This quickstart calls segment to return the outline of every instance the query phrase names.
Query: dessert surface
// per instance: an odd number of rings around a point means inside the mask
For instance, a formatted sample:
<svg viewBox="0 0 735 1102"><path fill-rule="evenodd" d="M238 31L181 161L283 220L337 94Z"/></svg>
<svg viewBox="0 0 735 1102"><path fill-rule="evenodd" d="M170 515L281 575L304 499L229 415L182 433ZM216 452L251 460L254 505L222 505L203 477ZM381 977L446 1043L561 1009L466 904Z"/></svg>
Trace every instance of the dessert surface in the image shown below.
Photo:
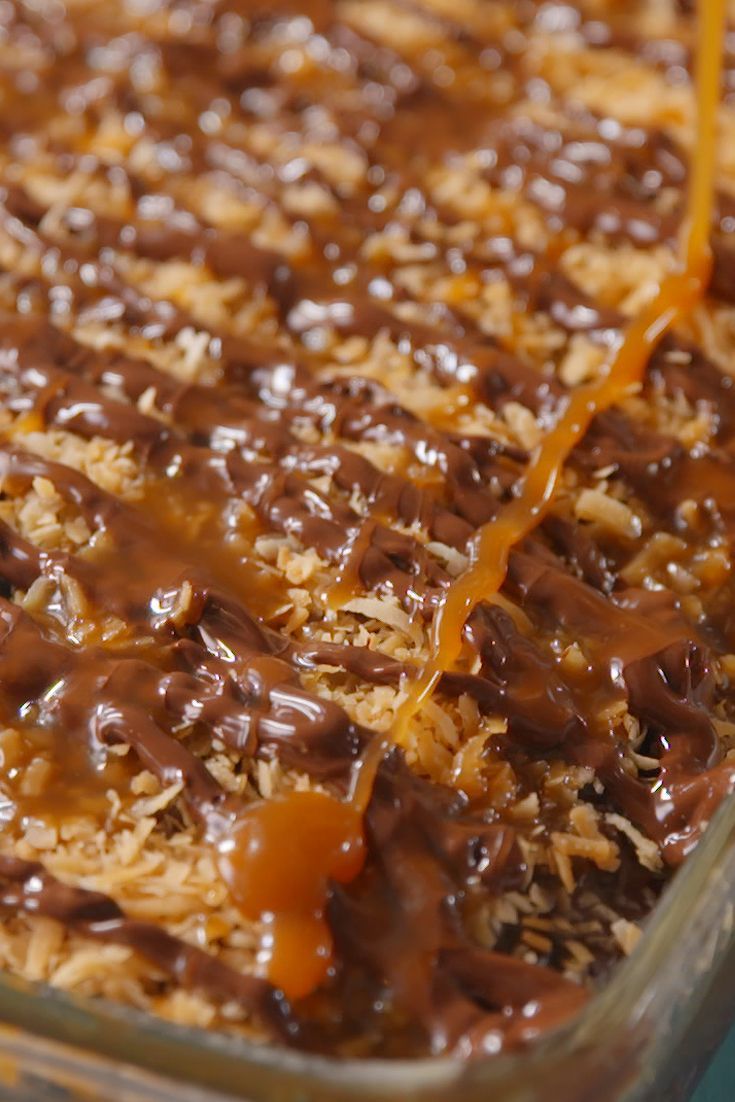
<svg viewBox="0 0 735 1102"><path fill-rule="evenodd" d="M481 1055L522 1044L572 1016L640 937L641 924L735 782L735 634L731 538L735 517L735 72L726 34L715 202L707 202L720 51L719 0L701 8L671 0L496 0L168 0L0 2L0 966L20 976L134 1006L177 1022L344 1056ZM692 70L698 36L703 60L698 111Z"/></svg>

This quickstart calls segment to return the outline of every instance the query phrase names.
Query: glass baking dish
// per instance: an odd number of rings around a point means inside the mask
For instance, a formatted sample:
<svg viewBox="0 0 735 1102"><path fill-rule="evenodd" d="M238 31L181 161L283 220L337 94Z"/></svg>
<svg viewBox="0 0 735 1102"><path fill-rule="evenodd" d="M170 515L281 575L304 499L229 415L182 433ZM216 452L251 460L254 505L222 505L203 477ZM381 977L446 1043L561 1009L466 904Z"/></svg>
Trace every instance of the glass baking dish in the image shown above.
<svg viewBox="0 0 735 1102"><path fill-rule="evenodd" d="M0 1099L46 1102L69 1100L134 1102L222 1102L230 1098L256 1102L506 1102L657 1102L686 1100L706 1062L735 1015L735 799L729 799L719 811L700 845L668 888L633 956L617 969L611 979L576 1020L523 1052L461 1064L452 1060L338 1062L172 1025L120 1006L78 998L2 975L0 982Z"/></svg>

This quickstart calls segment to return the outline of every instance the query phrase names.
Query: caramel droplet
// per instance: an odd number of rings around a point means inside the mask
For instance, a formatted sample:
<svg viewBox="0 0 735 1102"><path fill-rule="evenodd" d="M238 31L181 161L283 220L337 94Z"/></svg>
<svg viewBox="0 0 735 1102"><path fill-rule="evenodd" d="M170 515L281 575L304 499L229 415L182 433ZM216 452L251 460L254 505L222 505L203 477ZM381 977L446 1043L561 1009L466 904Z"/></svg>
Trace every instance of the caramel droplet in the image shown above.
<svg viewBox="0 0 735 1102"><path fill-rule="evenodd" d="M233 835L220 845L220 870L238 907L247 918L264 923L259 961L264 974L292 1000L308 995L326 978L332 957L332 938L324 915L330 881L349 882L359 874L366 856L361 814L351 805L317 791L296 792L252 805L236 826Z"/></svg>

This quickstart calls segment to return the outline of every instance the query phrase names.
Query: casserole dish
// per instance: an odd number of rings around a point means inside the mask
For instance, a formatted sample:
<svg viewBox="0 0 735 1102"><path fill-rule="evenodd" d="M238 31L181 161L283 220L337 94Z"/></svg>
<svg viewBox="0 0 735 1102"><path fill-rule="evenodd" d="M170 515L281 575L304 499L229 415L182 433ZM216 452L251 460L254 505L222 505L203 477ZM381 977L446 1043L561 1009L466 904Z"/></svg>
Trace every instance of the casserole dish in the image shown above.
<svg viewBox="0 0 735 1102"><path fill-rule="evenodd" d="M697 96L668 79L680 63L645 52L652 8L642 3L632 57L612 5L605 40L582 2L572 26L566 6L465 3L459 22L444 0L304 0L305 7L244 5L27 3L4 7L4 94L15 112L0 166L0 477L0 737L3 828L0 847L5 1078L7 1096L243 1097L252 1102L386 1098L639 1099L686 1091L727 1018L720 1001L731 970L732 793L735 788L734 636L735 406L729 356L734 295L731 198L715 170L724 2L671 11L682 50L698 34ZM621 102L622 123L607 115L628 83L644 80L649 93Z"/></svg>

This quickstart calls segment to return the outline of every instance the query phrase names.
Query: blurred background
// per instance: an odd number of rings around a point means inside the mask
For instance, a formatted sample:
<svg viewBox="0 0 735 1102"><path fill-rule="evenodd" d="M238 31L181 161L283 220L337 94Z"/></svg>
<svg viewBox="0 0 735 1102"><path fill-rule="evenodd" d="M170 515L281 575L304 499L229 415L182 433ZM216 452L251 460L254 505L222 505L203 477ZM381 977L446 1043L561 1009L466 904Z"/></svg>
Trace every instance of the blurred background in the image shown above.
<svg viewBox="0 0 735 1102"><path fill-rule="evenodd" d="M721 1047L704 1077L694 1097L693 1102L730 1102L735 1096L735 1031L734 1029Z"/></svg>

